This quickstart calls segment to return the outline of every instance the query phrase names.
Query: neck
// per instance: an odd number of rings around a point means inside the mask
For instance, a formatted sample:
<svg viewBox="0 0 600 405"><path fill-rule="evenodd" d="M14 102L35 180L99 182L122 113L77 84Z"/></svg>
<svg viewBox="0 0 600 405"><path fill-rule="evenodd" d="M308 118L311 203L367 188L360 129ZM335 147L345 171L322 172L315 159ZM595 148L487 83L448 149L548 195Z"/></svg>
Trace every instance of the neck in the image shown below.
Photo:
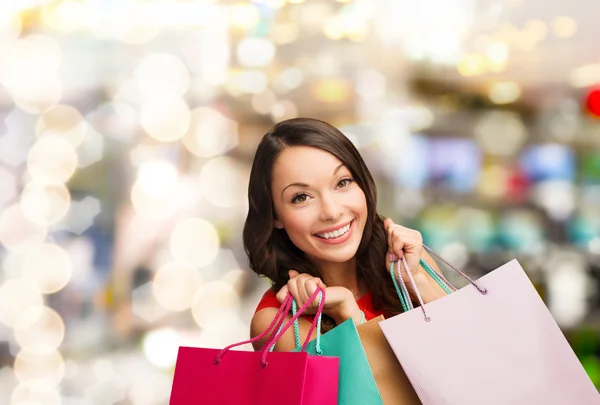
<svg viewBox="0 0 600 405"><path fill-rule="evenodd" d="M317 263L324 282L328 287L339 286L349 289L354 295L355 299L359 299L364 293L363 289L358 280L357 274L356 259L352 258L350 261L342 263L332 262L325 262Z"/></svg>

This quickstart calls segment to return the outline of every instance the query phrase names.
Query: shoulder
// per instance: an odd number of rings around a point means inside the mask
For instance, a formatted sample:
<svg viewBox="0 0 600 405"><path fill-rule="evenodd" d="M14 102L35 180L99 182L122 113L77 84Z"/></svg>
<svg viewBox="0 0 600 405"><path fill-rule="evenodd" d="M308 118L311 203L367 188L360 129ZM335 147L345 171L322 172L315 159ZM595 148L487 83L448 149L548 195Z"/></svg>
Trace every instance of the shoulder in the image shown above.
<svg viewBox="0 0 600 405"><path fill-rule="evenodd" d="M256 313L266 308L279 308L281 304L277 299L275 290L273 288L269 288L263 295L256 307L255 312Z"/></svg>
<svg viewBox="0 0 600 405"><path fill-rule="evenodd" d="M251 339L259 335L269 328L275 317L279 308L267 307L259 310L253 315L250 326L250 333ZM253 343L254 350L259 350L266 342L270 334Z"/></svg>
<svg viewBox="0 0 600 405"><path fill-rule="evenodd" d="M263 333L273 326L274 320L280 308L265 308L255 313L251 321L250 328L250 332L251 338L255 338ZM294 328L289 327L278 340L275 345L274 351L293 351L296 347L296 342L294 334ZM307 320L305 316L302 316L298 319L299 333L301 341L305 339L311 326L311 321ZM255 351L259 350L265 345L268 339L277 331L273 330L252 344ZM288 322L292 319L291 314L287 314L284 322ZM316 338L315 330L310 338Z"/></svg>
<svg viewBox="0 0 600 405"><path fill-rule="evenodd" d="M263 295L258 303L251 321L250 328L250 333L252 338L259 335L268 328L276 315L281 304L279 302L276 297L276 293L273 288L269 288ZM253 345L256 350L261 347L266 343L266 337L254 343Z"/></svg>

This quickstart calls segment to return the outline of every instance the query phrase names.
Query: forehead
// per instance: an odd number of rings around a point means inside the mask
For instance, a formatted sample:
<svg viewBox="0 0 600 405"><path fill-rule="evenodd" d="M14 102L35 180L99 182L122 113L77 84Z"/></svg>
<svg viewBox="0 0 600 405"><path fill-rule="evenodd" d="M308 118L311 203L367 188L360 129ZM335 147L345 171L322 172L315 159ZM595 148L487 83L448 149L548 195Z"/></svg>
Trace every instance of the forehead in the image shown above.
<svg viewBox="0 0 600 405"><path fill-rule="evenodd" d="M273 183L294 182L309 182L312 178L315 182L320 178L330 178L337 167L343 163L334 155L326 151L316 148L304 146L287 147L278 157L273 168Z"/></svg>

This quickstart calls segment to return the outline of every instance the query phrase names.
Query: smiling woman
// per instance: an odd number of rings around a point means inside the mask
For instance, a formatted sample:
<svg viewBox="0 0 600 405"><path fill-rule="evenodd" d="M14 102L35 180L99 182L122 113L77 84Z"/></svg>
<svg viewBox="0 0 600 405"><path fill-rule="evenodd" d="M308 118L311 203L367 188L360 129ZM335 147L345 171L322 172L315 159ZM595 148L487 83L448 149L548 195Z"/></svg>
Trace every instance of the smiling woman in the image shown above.
<svg viewBox="0 0 600 405"><path fill-rule="evenodd" d="M435 267L430 257L423 250L419 232L393 223L389 218L385 220L376 212L377 200L375 183L361 156L350 140L334 127L322 121L304 118L282 121L264 136L257 149L250 176L249 191L249 210L244 229L243 239L250 266L257 274L267 276L274 284L264 295L251 322L251 336L256 336L267 328L287 294L291 293L299 305L303 305L319 286L326 289L324 331L352 317L358 324L364 317L368 320L380 315L391 316L402 312L402 307L388 272L391 255L405 258L426 303L445 294L418 264L421 257ZM308 332L317 304L312 302L298 324L303 338ZM293 332L289 330L277 343L276 350L291 350L295 348ZM264 341L255 343L255 348L261 347Z"/></svg>

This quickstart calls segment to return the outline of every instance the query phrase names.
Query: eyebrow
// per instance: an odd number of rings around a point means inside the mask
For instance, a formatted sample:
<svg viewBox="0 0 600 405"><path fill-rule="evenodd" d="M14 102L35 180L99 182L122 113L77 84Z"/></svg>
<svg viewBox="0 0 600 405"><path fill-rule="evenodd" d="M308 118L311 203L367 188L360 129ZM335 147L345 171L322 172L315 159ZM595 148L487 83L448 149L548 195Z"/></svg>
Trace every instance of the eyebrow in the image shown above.
<svg viewBox="0 0 600 405"><path fill-rule="evenodd" d="M309 185L305 183L293 183L288 185L283 189L281 194L283 195L284 191L288 188L294 186L305 187L309 187ZM346 164L343 163L338 166L337 166L333 172L332 176L335 176L338 171Z"/></svg>

